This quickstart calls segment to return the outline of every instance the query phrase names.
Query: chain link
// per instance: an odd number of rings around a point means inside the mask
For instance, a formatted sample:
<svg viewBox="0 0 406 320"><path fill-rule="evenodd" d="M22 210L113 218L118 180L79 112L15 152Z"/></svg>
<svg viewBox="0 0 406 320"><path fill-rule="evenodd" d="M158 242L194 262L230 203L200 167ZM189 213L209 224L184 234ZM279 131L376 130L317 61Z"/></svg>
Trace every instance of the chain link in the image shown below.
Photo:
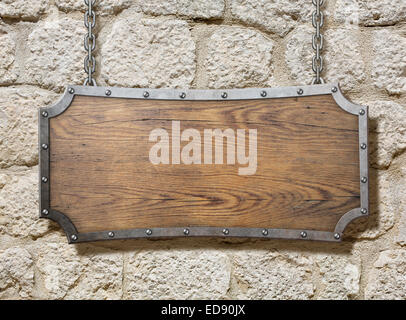
<svg viewBox="0 0 406 320"><path fill-rule="evenodd" d="M313 78L312 84L320 84L324 83L324 79L320 77L323 70L323 58L321 54L323 47L324 39L321 33L321 29L324 24L324 16L321 10L321 6L324 4L324 0L312 0L313 5L317 8L312 15L312 24L316 31L312 39L312 46L315 51L315 54L312 60L312 68L315 75L314 80Z"/></svg>
<svg viewBox="0 0 406 320"><path fill-rule="evenodd" d="M84 48L87 54L84 60L84 70L87 75L83 85L90 85L95 86L97 85L95 79L93 78L93 74L96 68L96 61L93 55L93 51L95 50L96 44L96 37L93 33L93 29L96 23L96 15L94 10L92 9L95 4L96 0L84 0L84 2L87 7L87 9L84 15L84 24L88 31L84 38Z"/></svg>

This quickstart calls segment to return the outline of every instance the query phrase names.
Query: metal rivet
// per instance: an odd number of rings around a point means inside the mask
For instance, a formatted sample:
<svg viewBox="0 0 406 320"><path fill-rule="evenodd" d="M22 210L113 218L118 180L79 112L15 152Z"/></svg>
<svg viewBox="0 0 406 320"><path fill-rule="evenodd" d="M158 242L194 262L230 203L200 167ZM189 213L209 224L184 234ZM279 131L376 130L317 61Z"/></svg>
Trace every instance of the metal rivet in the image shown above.
<svg viewBox="0 0 406 320"><path fill-rule="evenodd" d="M364 109L360 109L359 112L360 115L364 115L365 114L365 110Z"/></svg>
<svg viewBox="0 0 406 320"><path fill-rule="evenodd" d="M78 239L76 235L72 234L74 235L71 235L71 240L76 241Z"/></svg>
<svg viewBox="0 0 406 320"><path fill-rule="evenodd" d="M223 229L222 231L224 235L228 235L229 234L229 230L227 229Z"/></svg>
<svg viewBox="0 0 406 320"><path fill-rule="evenodd" d="M185 228L183 231L183 232L185 235L189 235L190 231L189 229Z"/></svg>
<svg viewBox="0 0 406 320"><path fill-rule="evenodd" d="M43 215L48 215L49 213L50 212L46 209L43 209L42 212Z"/></svg>
<svg viewBox="0 0 406 320"><path fill-rule="evenodd" d="M112 236L113 238L115 234L113 234L115 233L110 231L108 234L108 236L112 238Z"/></svg>
<svg viewBox="0 0 406 320"><path fill-rule="evenodd" d="M366 208L362 208L361 211L362 214L366 214L368 212Z"/></svg>
<svg viewBox="0 0 406 320"><path fill-rule="evenodd" d="M223 99L227 98L228 96L229 95L225 92L223 92L221 96Z"/></svg>
<svg viewBox="0 0 406 320"><path fill-rule="evenodd" d="M301 95L304 93L303 89L298 89L297 92L300 96Z"/></svg>
<svg viewBox="0 0 406 320"><path fill-rule="evenodd" d="M111 89L110 91L109 89L105 91L105 95L108 96L110 96L112 92L111 93Z"/></svg>
<svg viewBox="0 0 406 320"><path fill-rule="evenodd" d="M42 144L42 149L46 150L47 148L48 150L48 145L46 144Z"/></svg>
<svg viewBox="0 0 406 320"><path fill-rule="evenodd" d="M76 91L72 88L69 88L68 92L71 94L72 94Z"/></svg>
<svg viewBox="0 0 406 320"><path fill-rule="evenodd" d="M145 91L143 94L144 98L148 98L150 94L148 93L150 92Z"/></svg>
<svg viewBox="0 0 406 320"><path fill-rule="evenodd" d="M333 88L331 89L333 93L336 93L338 91L337 87L333 86L335 87L331 87Z"/></svg>
<svg viewBox="0 0 406 320"><path fill-rule="evenodd" d="M186 93L182 92L180 95L181 100L182 99L185 99L186 97Z"/></svg>
<svg viewBox="0 0 406 320"><path fill-rule="evenodd" d="M268 235L268 230L267 229L264 229L263 228L262 233L264 236Z"/></svg>
<svg viewBox="0 0 406 320"><path fill-rule="evenodd" d="M147 235L151 235L152 234L152 230L151 229L147 229L146 232Z"/></svg>
<svg viewBox="0 0 406 320"><path fill-rule="evenodd" d="M368 146L364 143L362 143L360 147L361 147L361 149L365 150L367 147Z"/></svg>
<svg viewBox="0 0 406 320"><path fill-rule="evenodd" d="M42 114L43 117L48 117L48 112L47 111L43 111Z"/></svg>
<svg viewBox="0 0 406 320"><path fill-rule="evenodd" d="M267 96L267 92L266 91L262 91L261 94L262 97L266 97Z"/></svg>
<svg viewBox="0 0 406 320"><path fill-rule="evenodd" d="M341 236L340 235L339 233L335 233L334 236L335 239L339 240Z"/></svg>
<svg viewBox="0 0 406 320"><path fill-rule="evenodd" d="M48 178L46 177L42 177L41 181L42 179L42 182L46 183L48 180Z"/></svg>
<svg viewBox="0 0 406 320"><path fill-rule="evenodd" d="M300 233L300 234L302 238L306 238L307 236L307 232L303 231Z"/></svg>
<svg viewBox="0 0 406 320"><path fill-rule="evenodd" d="M361 181L362 183L366 183L367 181L367 177L362 177Z"/></svg>

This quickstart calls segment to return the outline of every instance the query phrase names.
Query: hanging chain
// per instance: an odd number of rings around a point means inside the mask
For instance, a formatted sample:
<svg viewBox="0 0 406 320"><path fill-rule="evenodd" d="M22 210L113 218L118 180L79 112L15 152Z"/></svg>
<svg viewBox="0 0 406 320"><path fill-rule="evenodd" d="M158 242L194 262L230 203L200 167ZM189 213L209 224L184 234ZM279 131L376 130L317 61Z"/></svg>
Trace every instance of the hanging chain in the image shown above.
<svg viewBox="0 0 406 320"><path fill-rule="evenodd" d="M324 79L320 77L323 70L323 57L321 56L321 52L323 48L323 36L320 31L323 26L324 22L324 18L323 13L321 9L322 4L323 6L324 0L312 0L313 5L317 8L312 15L312 21L313 27L317 30L313 36L312 42L312 46L315 51L315 54L312 61L312 68L315 74L312 84L320 84L324 83Z"/></svg>
<svg viewBox="0 0 406 320"><path fill-rule="evenodd" d="M90 85L97 86L96 82L93 77L96 67L96 61L93 52L95 50L96 42L96 36L92 33L96 23L96 15L93 7L95 4L96 0L84 0L87 9L84 16L84 24L88 31L84 39L84 47L87 52L87 55L84 60L84 70L88 77L84 80L84 85ZM312 61L312 68L315 76L311 84L321 84L325 82L321 76L323 69L323 57L320 55L323 48L323 36L321 33L321 29L324 24L324 16L321 7L324 3L324 0L311 0L316 9L312 15L312 24L316 31L312 39L312 46L315 51Z"/></svg>
<svg viewBox="0 0 406 320"><path fill-rule="evenodd" d="M84 70L86 74L87 72L87 77L84 82L84 85L90 85L95 86L97 85L95 79L93 78L93 74L96 68L96 61L93 55L93 50L95 50L96 42L96 37L93 33L93 28L95 27L96 19L96 15L93 9L96 0L84 0L87 9L84 16L84 26L88 29L88 33L85 35L84 42L84 47L87 52L87 55L84 60Z"/></svg>

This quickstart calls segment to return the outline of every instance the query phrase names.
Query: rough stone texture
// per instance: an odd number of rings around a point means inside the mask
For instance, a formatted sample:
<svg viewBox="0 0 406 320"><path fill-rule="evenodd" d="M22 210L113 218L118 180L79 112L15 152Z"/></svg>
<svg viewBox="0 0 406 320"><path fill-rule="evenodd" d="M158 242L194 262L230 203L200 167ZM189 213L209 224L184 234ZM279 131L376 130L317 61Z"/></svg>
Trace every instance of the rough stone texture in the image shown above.
<svg viewBox="0 0 406 320"><path fill-rule="evenodd" d="M111 32L101 47L102 64L101 75L107 84L114 86L145 87L189 87L194 78L196 66L195 61L195 44L192 39L188 24L184 21L168 20L140 19L140 15L117 21L113 26Z"/></svg>
<svg viewBox="0 0 406 320"><path fill-rule="evenodd" d="M308 1L304 2L300 0L278 0L274 1L254 0L230 0L231 11L233 18L242 22L248 25L253 25L261 28L266 31L271 32L283 37L297 25L298 21L309 21L311 14L314 9L312 3Z"/></svg>
<svg viewBox="0 0 406 320"><path fill-rule="evenodd" d="M36 248L35 252L37 261L36 265L40 272L47 295L49 298L58 299L65 297L69 289L75 285L83 271L84 267L80 263L80 257L79 257L75 247L62 243L56 243L42 244L41 242L41 247Z"/></svg>
<svg viewBox="0 0 406 320"><path fill-rule="evenodd" d="M37 108L55 103L66 84L82 84L85 77L83 70L84 0L45 0L21 1L0 0L0 299L178 299L392 299L406 299L406 80L405 0L329 0L324 7L326 25L323 30L325 37L325 81L341 81L343 92L356 103L370 106L370 218L355 220L344 233L344 243L335 244L308 241L196 239L145 241L116 241L69 245L61 228L54 222L38 219L38 189ZM174 0L97 0L97 42L97 68L95 76L99 85L141 87L187 87L203 89L212 88L255 87L307 84L312 80L311 60L314 54L310 41L314 31L310 24L311 1L287 0L217 0L198 1Z"/></svg>
<svg viewBox="0 0 406 320"><path fill-rule="evenodd" d="M274 46L273 41L264 37L260 33L247 29L232 27L223 27L212 34L208 42L207 54L205 62L209 88L222 88L243 87L264 86L271 85L273 80L272 53Z"/></svg>
<svg viewBox="0 0 406 320"><path fill-rule="evenodd" d="M357 37L357 31L352 28L341 28L334 30L326 30L324 33L325 39L323 52L324 62L324 70L322 76L326 82L340 82L341 87L345 90L352 90L361 84L365 79L365 64L362 58L359 41ZM285 57L287 65L290 71L290 77L295 84L309 83L309 79L314 78L314 73L312 70L312 60L314 53L310 40L314 32L313 28L307 26L294 31L287 42Z"/></svg>
<svg viewBox="0 0 406 320"><path fill-rule="evenodd" d="M153 250L143 250L138 253L130 254L126 272L126 284L127 298L132 299L220 299L225 298L230 282L231 265L227 255L218 250L208 248L204 250L198 248L190 249L182 249L154 246Z"/></svg>
<svg viewBox="0 0 406 320"><path fill-rule="evenodd" d="M193 1L187 0L151 0L146 2L144 1L140 1L140 6L143 12L147 14L156 15L175 15L184 16L190 18L199 18L206 19L221 18L224 12L225 5L224 0L197 0Z"/></svg>
<svg viewBox="0 0 406 320"><path fill-rule="evenodd" d="M37 122L38 116L38 108L48 106L56 101L57 95L47 91L32 87L9 87L7 88L0 88L0 168L10 167L14 165L25 166L32 166L38 163L38 126Z"/></svg>
<svg viewBox="0 0 406 320"><path fill-rule="evenodd" d="M16 45L12 37L8 34L2 34L2 30L0 30L0 44L1 42L0 51L0 84L3 85L14 83L17 77L13 69L15 60L15 53Z"/></svg>
<svg viewBox="0 0 406 320"><path fill-rule="evenodd" d="M26 81L47 88L60 91L68 84L82 84L84 79L83 62L84 56L83 41L84 29L82 20L74 20L70 18L64 18L54 21L48 21L39 23L28 37L27 46L30 52L30 54L26 62Z"/></svg>
<svg viewBox="0 0 406 320"><path fill-rule="evenodd" d="M55 299L119 299L122 295L122 277L123 263L122 254L108 249L101 249L91 246L71 246L66 243L66 238L57 239L59 242L40 242L33 247L33 251L36 257L37 265L45 290L44 296L40 298Z"/></svg>
<svg viewBox="0 0 406 320"><path fill-rule="evenodd" d="M5 18L9 18L27 20L37 20L44 13L48 6L50 0L2 0L0 3L0 17Z"/></svg>
<svg viewBox="0 0 406 320"><path fill-rule="evenodd" d="M39 220L38 201L38 167L27 169L19 168L15 169L13 168L5 171L1 171L1 175L4 185L0 190L0 236L4 233L17 238L28 238L26 237L36 238L41 236L49 230L49 221L45 220Z"/></svg>
<svg viewBox="0 0 406 320"><path fill-rule="evenodd" d="M23 298L25 299L30 297L34 286L34 280L33 261L29 252L25 249L21 247L13 247L0 252L0 299L14 299Z"/></svg>
<svg viewBox="0 0 406 320"><path fill-rule="evenodd" d="M379 30L374 32L374 41L373 39L375 56L373 62L373 69L372 74L376 87L385 89L391 94L397 94L406 93L406 36L402 36L388 30Z"/></svg>
<svg viewBox="0 0 406 320"><path fill-rule="evenodd" d="M365 297L367 299L379 299L402 300L406 299L406 276L405 278L406 270L406 249L399 249L397 250L388 250L381 252L378 259L374 264L368 278L368 284L366 288Z"/></svg>
<svg viewBox="0 0 406 320"><path fill-rule="evenodd" d="M396 242L404 247L406 244L406 153L403 153L402 155L394 160L393 165L396 169L396 180L393 182L399 184L398 189L398 194L399 208L398 215L400 215L399 220L398 232L397 233L395 239Z"/></svg>
<svg viewBox="0 0 406 320"><path fill-rule="evenodd" d="M340 300L353 298L359 294L360 284L360 278L361 272L360 267L360 259L358 258L355 264L349 261L346 256L332 255L326 255L318 255L315 260L320 270L321 282L322 289L318 299L331 299Z"/></svg>
<svg viewBox="0 0 406 320"><path fill-rule="evenodd" d="M364 26L386 26L395 24L405 20L406 16L406 2L403 0L337 0L336 4L335 19L340 23L358 24Z"/></svg>
<svg viewBox="0 0 406 320"><path fill-rule="evenodd" d="M349 236L353 236L357 238L374 239L387 233L395 224L395 218L401 211L401 204L399 201L404 195L405 183L401 178L396 171L389 170L383 171L372 170L370 172L370 209L371 215L366 219L360 219L353 222L347 227L345 234Z"/></svg>
<svg viewBox="0 0 406 320"><path fill-rule="evenodd" d="M406 150L406 122L403 120L406 119L406 108L394 102L388 101L374 101L369 103L370 129L370 163L375 167L382 169L389 167L394 156L399 154Z"/></svg>
<svg viewBox="0 0 406 320"><path fill-rule="evenodd" d="M398 233L395 239L395 241L399 244L403 246L406 246L406 202L404 198L402 202L403 211L399 214L401 214ZM406 179L406 175L404 173L403 175L404 179Z"/></svg>
<svg viewBox="0 0 406 320"><path fill-rule="evenodd" d="M97 0L95 7L95 11L97 15L109 15L118 13L124 9L129 8L134 0ZM84 12L86 9L86 7L83 0L55 0L55 3L59 10L66 12L76 11L80 11Z"/></svg>
<svg viewBox="0 0 406 320"><path fill-rule="evenodd" d="M303 255L292 253L283 254L275 251L260 250L237 251L233 256L233 276L235 279L237 290L236 299L308 299L313 297L315 290L312 281L312 261Z"/></svg>

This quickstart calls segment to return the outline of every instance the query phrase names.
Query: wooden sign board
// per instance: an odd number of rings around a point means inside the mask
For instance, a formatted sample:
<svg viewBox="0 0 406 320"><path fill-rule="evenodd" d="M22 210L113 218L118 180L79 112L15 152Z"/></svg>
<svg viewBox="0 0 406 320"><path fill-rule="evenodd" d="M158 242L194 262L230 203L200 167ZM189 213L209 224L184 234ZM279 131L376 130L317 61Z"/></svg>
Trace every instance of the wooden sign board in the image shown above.
<svg viewBox="0 0 406 320"><path fill-rule="evenodd" d="M311 86L257 89L213 90L192 90L130 89L74 86L68 88L61 100L53 107L41 109L39 115L40 137L40 216L59 222L71 242L132 238L209 236L277 238L340 241L347 224L355 218L368 215L367 107L358 106L344 98L337 84Z"/></svg>

